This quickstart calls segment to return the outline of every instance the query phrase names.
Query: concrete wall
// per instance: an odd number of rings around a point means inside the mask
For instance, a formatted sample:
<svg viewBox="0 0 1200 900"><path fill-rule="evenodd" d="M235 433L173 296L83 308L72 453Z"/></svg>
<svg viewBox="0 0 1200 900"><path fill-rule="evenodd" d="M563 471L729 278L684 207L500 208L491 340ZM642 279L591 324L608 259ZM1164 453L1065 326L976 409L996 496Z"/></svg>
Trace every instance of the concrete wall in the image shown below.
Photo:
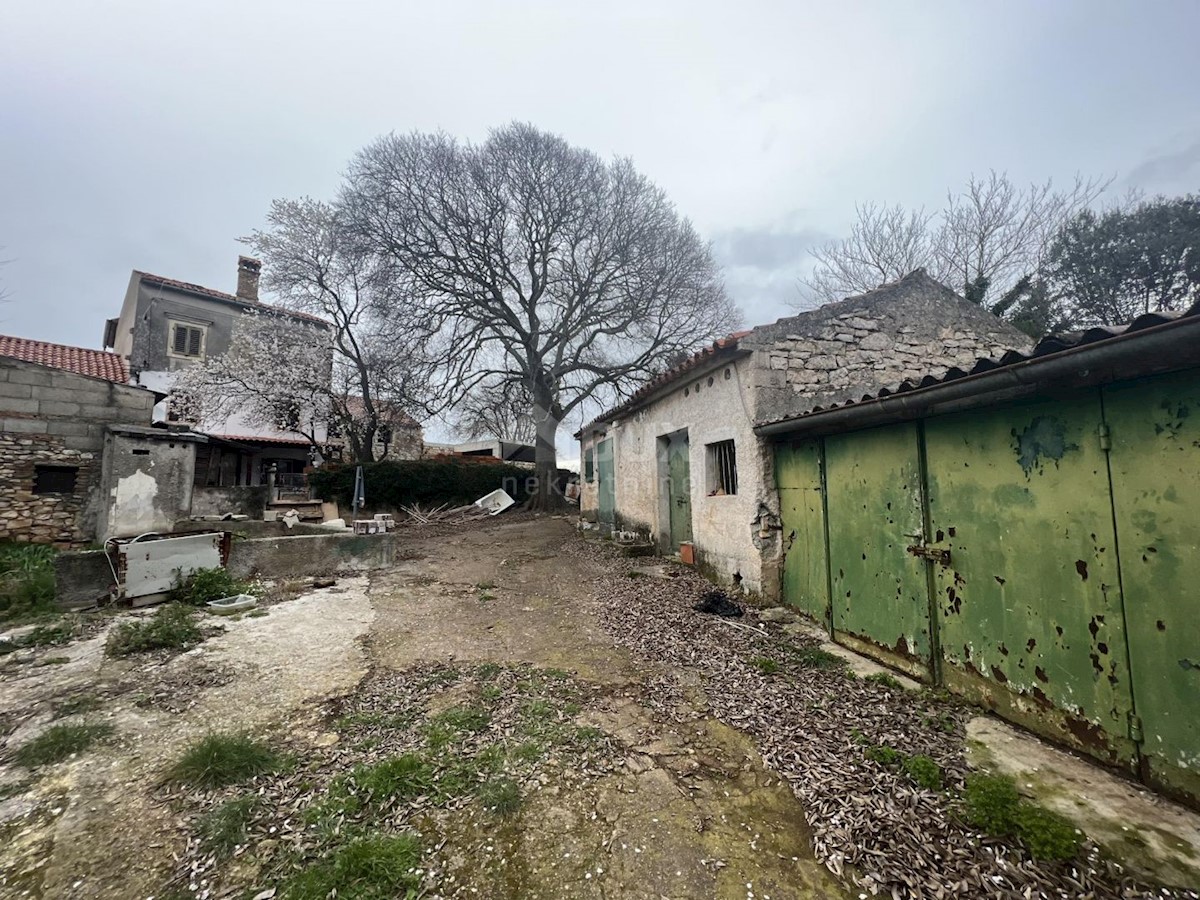
<svg viewBox="0 0 1200 900"><path fill-rule="evenodd" d="M116 425L106 436L97 534L100 541L115 537L130 537L145 533L170 531L176 521L188 515L192 502L197 436L173 434L149 429L126 429Z"/></svg>
<svg viewBox="0 0 1200 900"><path fill-rule="evenodd" d="M669 546L669 521L659 439L684 429L688 432L693 542L700 563L712 576L729 583L740 577L743 587L755 593L774 590L773 573L777 567L768 567L764 578L761 532L774 522L774 487L770 460L753 432L749 411L752 400L748 386L750 359L746 357L709 369L700 369L677 382L673 389L655 403L609 425L608 434L614 442L615 498L617 530L639 533L665 548ZM728 440L735 441L739 493L725 496L708 496L708 444ZM582 481L581 512L593 518L597 503L597 483Z"/></svg>
<svg viewBox="0 0 1200 900"><path fill-rule="evenodd" d="M4 357L0 359L0 539L47 542L70 546L94 540L100 505L101 464L107 425L119 422L149 425L154 399L149 391ZM78 469L73 493L33 494L37 465L71 466Z"/></svg>
<svg viewBox="0 0 1200 900"><path fill-rule="evenodd" d="M247 515L257 519L261 518L266 505L267 491L266 486L237 486L233 487L195 487L192 493L191 516L222 515L229 513Z"/></svg>

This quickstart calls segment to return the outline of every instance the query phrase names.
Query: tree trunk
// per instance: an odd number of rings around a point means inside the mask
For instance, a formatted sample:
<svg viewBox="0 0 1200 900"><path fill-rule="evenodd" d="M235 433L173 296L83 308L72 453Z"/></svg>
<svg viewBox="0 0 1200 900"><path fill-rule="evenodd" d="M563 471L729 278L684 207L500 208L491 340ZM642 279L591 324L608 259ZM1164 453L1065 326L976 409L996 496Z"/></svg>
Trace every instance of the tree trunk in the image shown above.
<svg viewBox="0 0 1200 900"><path fill-rule="evenodd" d="M533 415L536 426L535 451L535 472L537 483L536 490L529 499L528 508L538 511L549 511L558 509L564 504L557 488L556 438L559 422L554 412L553 396L549 385L540 378L533 388Z"/></svg>

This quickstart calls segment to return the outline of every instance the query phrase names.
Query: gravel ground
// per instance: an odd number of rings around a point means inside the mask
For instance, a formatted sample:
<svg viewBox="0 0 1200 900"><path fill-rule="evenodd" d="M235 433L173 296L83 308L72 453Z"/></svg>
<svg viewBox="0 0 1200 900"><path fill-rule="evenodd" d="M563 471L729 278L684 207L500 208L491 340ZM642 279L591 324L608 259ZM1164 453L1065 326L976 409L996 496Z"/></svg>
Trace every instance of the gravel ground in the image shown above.
<svg viewBox="0 0 1200 900"><path fill-rule="evenodd" d="M787 779L804 805L818 858L835 874L864 893L897 897L1110 898L1200 896L1141 882L1101 855L1095 844L1086 842L1077 860L1065 863L1035 862L1017 843L983 837L963 822L955 791L961 790L965 774L963 725L970 711L927 691L919 694L850 676L842 666L814 667L805 652L816 645L784 634L778 625L759 623L753 610L736 623L695 612L691 607L711 585L691 571L665 579L633 579L616 574L627 562L603 544L578 542L563 548L581 575L596 584L595 613L616 642L644 658L700 674L712 715L755 736L768 767ZM870 744L885 744L906 754L927 754L945 770L948 793L921 789L896 769L868 759L863 753ZM766 656L779 663L779 672L765 675L753 661Z"/></svg>

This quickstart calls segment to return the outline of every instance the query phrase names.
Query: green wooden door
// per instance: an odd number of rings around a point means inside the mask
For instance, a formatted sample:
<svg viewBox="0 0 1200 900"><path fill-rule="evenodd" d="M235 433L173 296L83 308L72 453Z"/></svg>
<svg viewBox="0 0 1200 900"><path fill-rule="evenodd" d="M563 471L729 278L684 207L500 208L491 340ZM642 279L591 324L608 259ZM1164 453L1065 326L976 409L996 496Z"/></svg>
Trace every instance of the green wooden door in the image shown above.
<svg viewBox="0 0 1200 900"><path fill-rule="evenodd" d="M1004 716L1107 761L1131 768L1136 749L1128 737L1130 698L1119 575L1098 391L1073 393L1068 400L1038 401L931 419L924 424L930 513L935 546L950 551L950 565L934 567L942 678L947 686L1001 712Z"/></svg>
<svg viewBox="0 0 1200 900"><path fill-rule="evenodd" d="M821 477L821 445L818 439L779 444L776 450L776 476L780 500L784 555L783 600L799 609L828 628L830 617L827 562Z"/></svg>
<svg viewBox="0 0 1200 900"><path fill-rule="evenodd" d="M689 453L690 448L687 432L673 434L669 439L667 448L668 460L668 495L671 549L678 550L681 544L692 540L690 464Z"/></svg>
<svg viewBox="0 0 1200 900"><path fill-rule="evenodd" d="M832 616L835 639L927 681L931 676L932 645L929 586L925 560L909 553L907 547L922 543L923 502L917 425L905 423L825 438L825 452Z"/></svg>
<svg viewBox="0 0 1200 900"><path fill-rule="evenodd" d="M596 458L598 505L598 519L601 524L611 529L615 523L615 474L612 437L598 442L596 449Z"/></svg>
<svg viewBox="0 0 1200 900"><path fill-rule="evenodd" d="M1103 389L1104 410L1111 437L1110 461L1126 617L1135 711L1141 726L1143 765L1150 781L1200 797L1200 508L1200 372L1191 371Z"/></svg>

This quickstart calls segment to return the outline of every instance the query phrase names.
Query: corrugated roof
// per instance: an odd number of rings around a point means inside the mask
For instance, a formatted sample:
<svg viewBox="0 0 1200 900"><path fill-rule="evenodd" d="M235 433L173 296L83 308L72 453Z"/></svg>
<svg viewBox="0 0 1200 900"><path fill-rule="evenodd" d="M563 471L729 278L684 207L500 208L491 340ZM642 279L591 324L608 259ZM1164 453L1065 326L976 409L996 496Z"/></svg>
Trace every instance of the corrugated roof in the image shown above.
<svg viewBox="0 0 1200 900"><path fill-rule="evenodd" d="M742 330L720 339L703 348L684 361L652 379L631 395L626 401L598 416L576 433L576 437L596 424L609 421L640 406L659 389L707 363L714 361L720 355L732 355L738 351L740 341L751 334L753 330Z"/></svg>
<svg viewBox="0 0 1200 900"><path fill-rule="evenodd" d="M852 400L816 406L802 415L757 422L755 427L763 427L791 421L797 421L835 409L848 408L893 396L936 386L1047 357L1154 328L1185 318L1200 318L1200 302L1185 312L1168 311L1145 314L1126 324L1117 326L1099 326L1081 330L1051 334L1039 341L1029 353L1009 351L997 358L984 357L977 359L972 368L950 367L941 377L930 374L916 380L908 379ZM1196 354L1200 362L1200 346Z"/></svg>
<svg viewBox="0 0 1200 900"><path fill-rule="evenodd" d="M205 433L210 436L218 439L249 444L258 443L306 447L310 445L309 441L301 437L294 438L280 437L270 437L251 435L219 434L214 433Z"/></svg>
<svg viewBox="0 0 1200 900"><path fill-rule="evenodd" d="M0 335L0 356L7 356L25 361L119 384L129 384L129 372L125 360L117 354L105 351L77 347L10 336Z"/></svg>
<svg viewBox="0 0 1200 900"><path fill-rule="evenodd" d="M263 309L293 318L329 326L329 321L313 315L259 302L246 301L234 295L202 286L137 270L133 273L140 277L143 283L181 291L234 305L244 309Z"/></svg>

